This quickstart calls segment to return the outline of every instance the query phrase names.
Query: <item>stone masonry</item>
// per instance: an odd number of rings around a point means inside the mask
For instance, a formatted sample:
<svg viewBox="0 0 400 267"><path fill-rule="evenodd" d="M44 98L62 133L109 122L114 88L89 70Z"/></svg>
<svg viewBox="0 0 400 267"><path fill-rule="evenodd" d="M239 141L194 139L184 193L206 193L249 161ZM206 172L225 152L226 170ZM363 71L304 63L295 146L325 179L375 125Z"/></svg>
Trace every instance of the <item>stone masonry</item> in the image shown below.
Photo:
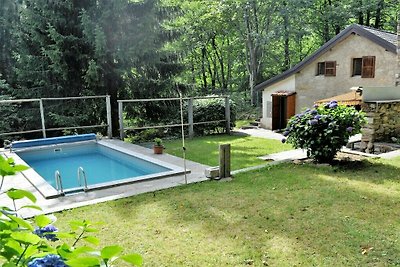
<svg viewBox="0 0 400 267"><path fill-rule="evenodd" d="M396 101L390 102L384 101L386 102L362 103L362 109L365 113L367 121L367 124L363 127L362 132L362 139L361 148L367 152L367 153L371 153L373 150L373 143L378 142L391 141L393 137L400 139L400 101Z"/></svg>

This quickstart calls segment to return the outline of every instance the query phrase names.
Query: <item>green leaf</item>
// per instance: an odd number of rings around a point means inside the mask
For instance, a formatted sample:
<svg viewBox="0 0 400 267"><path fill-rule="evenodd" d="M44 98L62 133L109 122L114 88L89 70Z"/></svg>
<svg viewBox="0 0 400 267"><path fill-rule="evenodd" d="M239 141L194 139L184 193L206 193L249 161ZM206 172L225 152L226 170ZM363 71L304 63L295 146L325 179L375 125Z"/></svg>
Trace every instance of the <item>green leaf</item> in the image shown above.
<svg viewBox="0 0 400 267"><path fill-rule="evenodd" d="M71 238L75 238L75 235L70 233L60 232L58 232L57 235L58 238L63 239Z"/></svg>
<svg viewBox="0 0 400 267"><path fill-rule="evenodd" d="M18 217L11 215L7 216L13 221L17 223L18 225L27 229L31 231L35 230L34 229L32 225L27 221Z"/></svg>
<svg viewBox="0 0 400 267"><path fill-rule="evenodd" d="M39 215L35 217L35 222L37 226L41 228L46 226L50 224L53 221L45 215Z"/></svg>
<svg viewBox="0 0 400 267"><path fill-rule="evenodd" d="M100 261L98 258L92 257L80 257L82 258L77 258L71 259L66 261L66 264L71 267L91 267L100 266Z"/></svg>
<svg viewBox="0 0 400 267"><path fill-rule="evenodd" d="M75 255L85 253L91 253L96 251L95 249L87 246L84 246L80 247L76 249L73 251Z"/></svg>
<svg viewBox="0 0 400 267"><path fill-rule="evenodd" d="M18 266L13 263L8 262L8 263L3 264L2 267L16 267Z"/></svg>
<svg viewBox="0 0 400 267"><path fill-rule="evenodd" d="M25 198L25 197L29 199L34 203L36 202L36 197L30 192L25 190L15 189L13 188L7 191L8 198L9 197L14 200Z"/></svg>
<svg viewBox="0 0 400 267"><path fill-rule="evenodd" d="M141 255L139 254L128 254L130 255L126 255L119 257L126 262L127 262L133 265L134 266L142 266L143 262L143 259Z"/></svg>
<svg viewBox="0 0 400 267"><path fill-rule="evenodd" d="M106 261L107 261L113 257L114 257L120 254L122 251L123 250L122 247L118 246L105 246L101 251L101 257Z"/></svg>
<svg viewBox="0 0 400 267"><path fill-rule="evenodd" d="M12 238L21 243L32 245L34 245L38 244L41 240L42 239L38 236L34 234L26 232L13 232L11 235Z"/></svg>
<svg viewBox="0 0 400 267"><path fill-rule="evenodd" d="M29 167L24 165L16 165L13 167L14 171L18 172L27 170L28 168L29 170Z"/></svg>
<svg viewBox="0 0 400 267"><path fill-rule="evenodd" d="M34 209L42 211L42 208L38 206L34 205L25 205L21 207L17 210L19 210L28 208L30 209Z"/></svg>
<svg viewBox="0 0 400 267"><path fill-rule="evenodd" d="M99 244L99 239L95 237L91 236L86 236L82 238L84 240L92 244L97 245Z"/></svg>
<svg viewBox="0 0 400 267"><path fill-rule="evenodd" d="M22 253L24 249L21 245L20 243L15 240L11 239L10 238L6 244L5 244L4 248L8 250L6 251L10 254L14 255L18 255Z"/></svg>

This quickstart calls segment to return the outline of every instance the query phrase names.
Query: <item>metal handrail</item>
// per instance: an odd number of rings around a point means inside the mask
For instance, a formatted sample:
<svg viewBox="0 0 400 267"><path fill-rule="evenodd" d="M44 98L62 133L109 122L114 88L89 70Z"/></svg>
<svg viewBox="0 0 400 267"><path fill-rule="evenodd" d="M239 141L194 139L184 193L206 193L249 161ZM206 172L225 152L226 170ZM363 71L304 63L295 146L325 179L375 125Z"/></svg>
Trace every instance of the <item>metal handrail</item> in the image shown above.
<svg viewBox="0 0 400 267"><path fill-rule="evenodd" d="M84 187L84 191L87 191L88 190L87 179L86 174L83 168L84 167L79 167L77 171L78 182L79 186L82 186L82 179L83 177Z"/></svg>
<svg viewBox="0 0 400 267"><path fill-rule="evenodd" d="M57 171L56 169L55 174L56 187L57 191L61 194L64 194L63 188L61 175L58 169Z"/></svg>

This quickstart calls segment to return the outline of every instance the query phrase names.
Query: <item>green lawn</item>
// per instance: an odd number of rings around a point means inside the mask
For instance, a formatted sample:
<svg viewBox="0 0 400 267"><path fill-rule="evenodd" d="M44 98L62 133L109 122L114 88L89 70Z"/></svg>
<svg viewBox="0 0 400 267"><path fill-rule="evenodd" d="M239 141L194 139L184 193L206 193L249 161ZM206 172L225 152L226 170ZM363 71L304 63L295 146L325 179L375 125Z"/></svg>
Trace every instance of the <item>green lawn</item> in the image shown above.
<svg viewBox="0 0 400 267"><path fill-rule="evenodd" d="M231 182L207 182L170 189L72 210L58 214L57 226L63 229L67 220L86 219L106 222L97 234L103 241L102 245L119 243L128 251L135 251L142 254L146 266L244 266L252 264L254 266L283 266L379 266L400 265L400 157L396 160L367 162L362 164L351 164L351 169L345 168L305 165L283 164L237 175ZM368 253L362 254L364 247Z"/></svg>
<svg viewBox="0 0 400 267"><path fill-rule="evenodd" d="M292 149L291 145L283 144L278 140L273 140L246 136L224 135L216 135L212 136L198 137L191 140L187 139L185 144L186 150L186 158L193 161L212 166L216 166L219 165L219 144L231 144L231 162L232 170L263 164L264 162L256 157L264 155ZM172 141L165 141L164 144L166 148L165 152L177 156L182 157L182 140L174 140Z"/></svg>

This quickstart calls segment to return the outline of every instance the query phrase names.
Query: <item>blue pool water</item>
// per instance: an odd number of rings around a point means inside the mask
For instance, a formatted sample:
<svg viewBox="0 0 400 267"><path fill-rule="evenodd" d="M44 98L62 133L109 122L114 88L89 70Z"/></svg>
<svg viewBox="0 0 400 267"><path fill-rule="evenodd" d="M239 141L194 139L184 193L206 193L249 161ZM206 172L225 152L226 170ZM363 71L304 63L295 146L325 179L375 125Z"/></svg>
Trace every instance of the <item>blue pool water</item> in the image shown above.
<svg viewBox="0 0 400 267"><path fill-rule="evenodd" d="M88 185L100 184L130 178L170 171L170 169L142 159L112 149L94 142L77 145L76 144L57 147L52 147L36 150L21 151L17 153L25 162L45 179L50 184L55 188L56 187L55 178L55 173L57 170L60 172L64 189L71 189L79 187L77 173L78 168L82 167L86 174Z"/></svg>

